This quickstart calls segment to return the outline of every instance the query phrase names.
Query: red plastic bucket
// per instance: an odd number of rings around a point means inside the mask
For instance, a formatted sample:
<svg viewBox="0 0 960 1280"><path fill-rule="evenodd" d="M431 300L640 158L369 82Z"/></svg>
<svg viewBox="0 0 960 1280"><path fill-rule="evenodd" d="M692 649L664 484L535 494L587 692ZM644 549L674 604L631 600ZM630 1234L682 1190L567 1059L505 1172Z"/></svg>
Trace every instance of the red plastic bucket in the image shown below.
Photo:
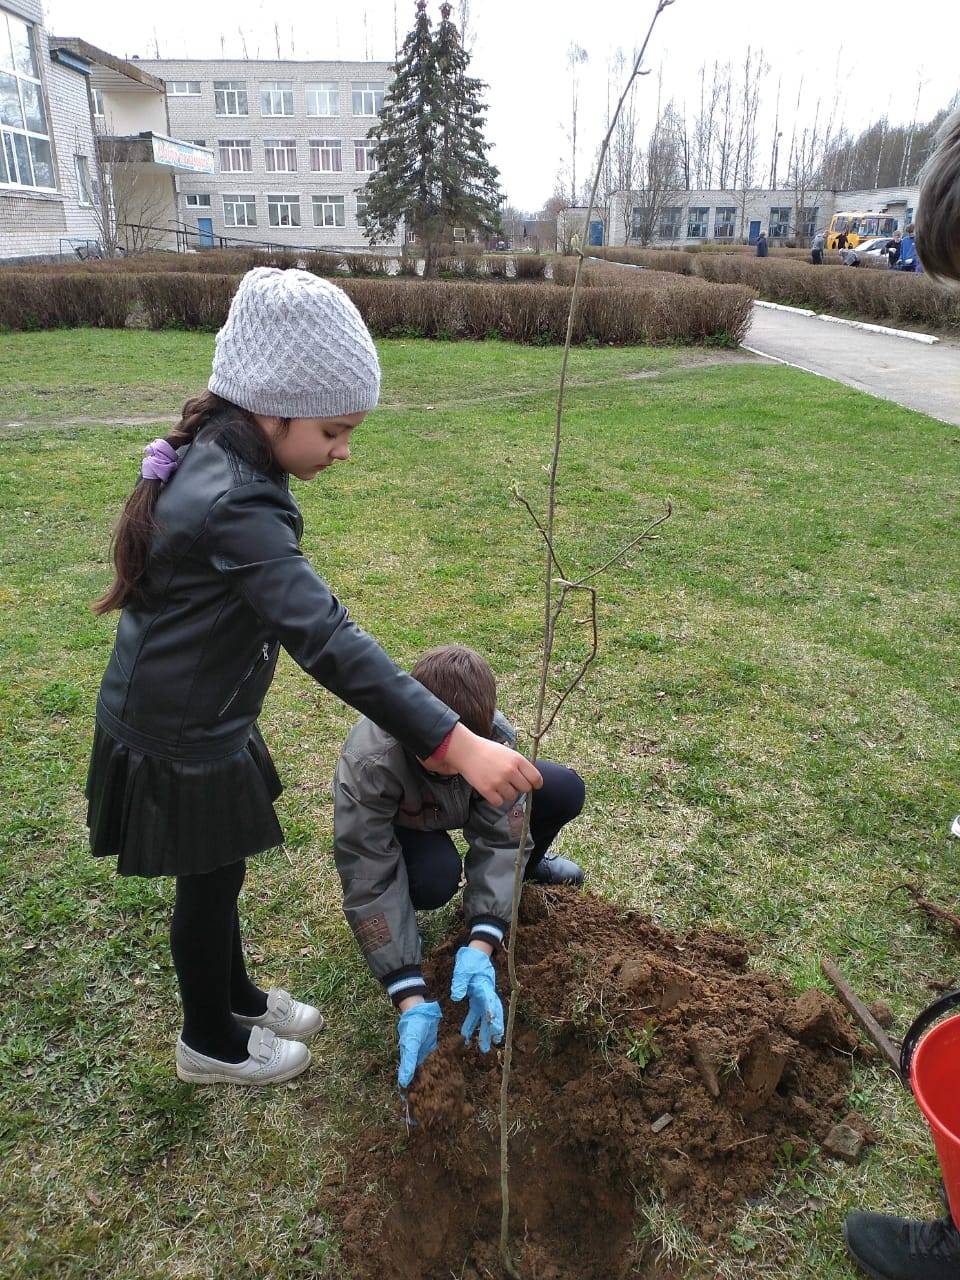
<svg viewBox="0 0 960 1280"><path fill-rule="evenodd" d="M943 1177L953 1221L960 1229L960 1015L941 1022L923 1035L916 1047L909 1065L911 1087L917 1102L930 1126Z"/></svg>

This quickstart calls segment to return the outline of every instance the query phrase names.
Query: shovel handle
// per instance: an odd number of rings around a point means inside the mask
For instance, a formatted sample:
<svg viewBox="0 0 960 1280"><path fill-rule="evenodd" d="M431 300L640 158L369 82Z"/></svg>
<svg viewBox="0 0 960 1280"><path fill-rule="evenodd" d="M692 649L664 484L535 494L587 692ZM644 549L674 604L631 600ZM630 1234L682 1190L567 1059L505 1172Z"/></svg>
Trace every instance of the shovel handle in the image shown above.
<svg viewBox="0 0 960 1280"><path fill-rule="evenodd" d="M960 1005L960 989L946 993L933 1002L917 1016L903 1039L900 1058L900 1073L903 1084L907 1089L911 1089L911 1066L913 1057L920 1039L924 1032L945 1013L949 1010Z"/></svg>

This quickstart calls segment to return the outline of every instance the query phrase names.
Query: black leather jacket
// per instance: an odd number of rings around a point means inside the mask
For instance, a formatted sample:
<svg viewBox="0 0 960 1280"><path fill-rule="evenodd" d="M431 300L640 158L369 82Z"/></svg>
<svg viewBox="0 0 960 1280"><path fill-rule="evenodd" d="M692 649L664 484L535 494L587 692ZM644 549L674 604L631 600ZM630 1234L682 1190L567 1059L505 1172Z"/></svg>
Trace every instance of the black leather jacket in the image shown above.
<svg viewBox="0 0 960 1280"><path fill-rule="evenodd" d="M97 721L113 738L147 753L177 760L211 760L240 749L247 741L272 680L281 644L307 673L422 757L430 755L458 720L456 714L392 662L373 638L359 628L301 552L302 518L285 474L266 464L248 426L228 417L211 420L180 453L182 463L162 489L156 508L157 528L143 585L146 604L122 609L113 652L102 681L97 706Z"/></svg>

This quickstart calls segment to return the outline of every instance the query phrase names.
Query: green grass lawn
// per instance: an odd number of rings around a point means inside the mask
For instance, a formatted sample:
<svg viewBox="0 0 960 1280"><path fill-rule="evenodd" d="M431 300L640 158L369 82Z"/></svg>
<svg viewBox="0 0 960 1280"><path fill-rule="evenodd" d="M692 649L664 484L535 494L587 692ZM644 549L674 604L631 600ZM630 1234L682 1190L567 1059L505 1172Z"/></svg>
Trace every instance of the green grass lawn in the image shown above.
<svg viewBox="0 0 960 1280"><path fill-rule="evenodd" d="M817 982L820 953L834 953L861 993L890 1000L900 1030L941 982L960 973L956 945L931 931L893 886L917 878L941 901L956 896L960 849L945 833L960 800L956 762L960 735L960 559L954 527L960 488L956 429L788 368L734 362L692 369L681 350L574 350L558 518L560 557L570 571L595 564L672 498L675 512L659 539L603 581L601 658L545 743L545 755L576 765L588 784L588 807L563 844L589 870L592 889L676 927L708 923L742 932L756 945L759 961L801 989ZM319 1206L359 1131L372 1122L399 1123L394 1091L394 1014L367 972L343 921L331 852L330 774L352 714L284 658L262 725L288 786L279 806L288 846L253 860L241 906L256 975L322 1004L329 1020L308 1076L275 1092L197 1091L175 1081L172 1058L178 1010L167 942L170 883L118 879L87 854L82 793L94 699L115 626L87 609L107 581L109 528L136 475L141 447L160 427L102 425L117 418L171 414L206 381L213 342L210 335L79 331L1 337L0 375L7 390L0 447L0 985L0 1273L18 1277L255 1278L336 1275L337 1226ZM538 658L541 555L528 519L509 498L512 482L542 504L560 352L507 345L383 342L384 404L356 433L353 462L296 491L306 514L306 549L359 620L404 664L438 641L463 640L485 652L501 676L502 704L522 725L531 715ZM879 1065L856 1068L853 1098L884 1138L857 1169L821 1162L787 1170L726 1238L707 1251L665 1205L642 1221L701 1277L851 1278L838 1235L843 1212L857 1204L936 1214L936 1164L916 1110ZM560 641L561 663L576 662L583 631L571 626Z"/></svg>

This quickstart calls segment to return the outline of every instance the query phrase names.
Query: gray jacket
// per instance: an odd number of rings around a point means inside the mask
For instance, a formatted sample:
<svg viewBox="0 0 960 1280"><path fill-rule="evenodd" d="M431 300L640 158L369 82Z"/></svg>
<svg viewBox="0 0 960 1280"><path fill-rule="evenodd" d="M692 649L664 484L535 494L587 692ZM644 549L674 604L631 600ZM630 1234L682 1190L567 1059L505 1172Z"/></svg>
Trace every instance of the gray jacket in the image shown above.
<svg viewBox="0 0 960 1280"><path fill-rule="evenodd" d="M395 826L426 830L462 829L469 847L465 860L464 914L472 935L496 945L503 940L509 921L516 859L524 811L522 798L507 809L494 808L460 776L448 777L429 773L399 741L365 717L356 724L345 742L334 778L334 857L343 888L345 916L371 969L395 1002L426 990L421 969L421 945L401 847L394 831ZM500 712L495 715L493 738L514 747L517 734ZM527 856L533 846L528 836Z"/></svg>

